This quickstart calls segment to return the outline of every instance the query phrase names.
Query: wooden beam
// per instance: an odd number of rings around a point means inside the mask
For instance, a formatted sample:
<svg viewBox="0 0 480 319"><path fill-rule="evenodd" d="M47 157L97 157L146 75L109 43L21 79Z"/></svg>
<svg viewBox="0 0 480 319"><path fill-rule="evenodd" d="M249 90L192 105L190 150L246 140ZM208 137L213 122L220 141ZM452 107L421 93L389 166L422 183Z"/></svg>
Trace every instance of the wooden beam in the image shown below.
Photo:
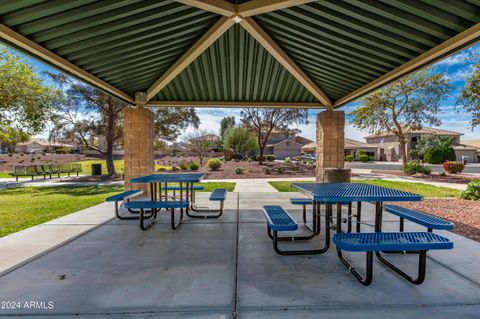
<svg viewBox="0 0 480 319"><path fill-rule="evenodd" d="M257 108L255 107L264 108L288 108L311 109L315 109L324 108L324 105L320 103L304 103L284 102L280 103L274 102L225 102L213 101L209 102L203 101L151 101L146 104L146 106L167 107L188 107L211 108Z"/></svg>
<svg viewBox="0 0 480 319"><path fill-rule="evenodd" d="M48 63L89 83L130 103L134 103L134 99L131 96L84 70L36 43L25 37L19 34L2 24L0 24L0 38L1 38L17 47L18 47Z"/></svg>
<svg viewBox="0 0 480 319"><path fill-rule="evenodd" d="M238 5L237 10L238 14L243 17L247 17L269 12L283 9L294 6L298 6L304 4L316 1L317 0L253 0Z"/></svg>
<svg viewBox="0 0 480 319"><path fill-rule="evenodd" d="M229 17L235 14L236 12L235 8L235 4L220 0L177 0L177 2L185 4L194 7L221 15Z"/></svg>
<svg viewBox="0 0 480 319"><path fill-rule="evenodd" d="M468 46L472 45L480 40L480 23L479 23L451 38L402 65L347 95L337 100L334 105L336 107L343 105L368 93L419 69L448 56Z"/></svg>
<svg viewBox="0 0 480 319"><path fill-rule="evenodd" d="M332 103L329 97L305 74L301 68L296 65L296 64L273 40L251 17L247 17L240 22L241 25L286 69L309 91L327 108L332 108Z"/></svg>
<svg viewBox="0 0 480 319"><path fill-rule="evenodd" d="M212 44L234 24L233 18L221 17L192 47L186 51L182 57L178 60L147 90L147 101L151 100L153 97L171 81L192 62Z"/></svg>

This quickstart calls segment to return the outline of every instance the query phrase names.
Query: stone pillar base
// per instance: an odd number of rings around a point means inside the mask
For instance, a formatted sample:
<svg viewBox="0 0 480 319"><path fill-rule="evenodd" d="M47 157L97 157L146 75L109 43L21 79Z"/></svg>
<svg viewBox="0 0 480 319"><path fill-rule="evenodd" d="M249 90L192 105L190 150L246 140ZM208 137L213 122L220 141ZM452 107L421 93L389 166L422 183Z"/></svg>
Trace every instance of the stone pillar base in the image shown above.
<svg viewBox="0 0 480 319"><path fill-rule="evenodd" d="M137 184L131 184L130 179L155 173L154 148L154 141L155 137L154 128L154 113L147 109L143 108L126 108L124 111L124 154L125 176L125 190L138 189L142 189L148 196L149 192L149 185Z"/></svg>
<svg viewBox="0 0 480 319"><path fill-rule="evenodd" d="M317 116L317 144L316 153L317 157L316 162L316 178L317 182L325 182L325 168L344 168L344 137L345 117L343 111L326 110L321 112Z"/></svg>

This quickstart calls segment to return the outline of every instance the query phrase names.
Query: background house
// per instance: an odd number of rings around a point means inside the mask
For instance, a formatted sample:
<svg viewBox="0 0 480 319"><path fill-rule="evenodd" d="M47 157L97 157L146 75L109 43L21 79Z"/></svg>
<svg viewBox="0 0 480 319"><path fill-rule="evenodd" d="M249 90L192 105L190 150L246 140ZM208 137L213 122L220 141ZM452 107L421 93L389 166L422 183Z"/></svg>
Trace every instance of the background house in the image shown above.
<svg viewBox="0 0 480 319"><path fill-rule="evenodd" d="M291 157L300 156L302 152L302 147L307 144L312 143L312 141L308 139L301 136L282 134L284 133L272 133L272 136L268 139L267 144L264 151L264 155L268 155L272 154L276 156L276 159L281 160L285 159L287 157Z"/></svg>
<svg viewBox="0 0 480 319"><path fill-rule="evenodd" d="M410 131L406 133L407 144L406 145L407 153L414 149L420 137L424 135L444 136L455 137L455 143L454 148L456 155L456 160L461 162L462 156L468 156L468 162L478 162L479 160L477 156L478 148L461 143L460 138L463 134L463 133L428 127L425 127L420 130ZM389 132L384 132L377 134L365 137L367 144L378 148L378 159L380 160L393 162L401 160L399 145L396 136Z"/></svg>
<svg viewBox="0 0 480 319"><path fill-rule="evenodd" d="M56 149L61 148L66 148L73 152L79 150L79 146L75 144L71 143L67 143L59 141L50 141L45 138L32 138L30 141L17 144L15 148L15 152L19 153L23 153L40 152L54 153Z"/></svg>

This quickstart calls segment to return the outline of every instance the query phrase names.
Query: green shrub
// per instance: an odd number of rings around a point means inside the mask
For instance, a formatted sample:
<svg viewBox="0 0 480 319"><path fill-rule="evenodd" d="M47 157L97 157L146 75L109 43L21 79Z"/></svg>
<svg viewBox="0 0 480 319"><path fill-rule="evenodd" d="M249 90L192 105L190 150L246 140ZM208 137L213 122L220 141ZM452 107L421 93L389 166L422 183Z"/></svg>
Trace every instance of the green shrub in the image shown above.
<svg viewBox="0 0 480 319"><path fill-rule="evenodd" d="M352 162L354 159L353 155L348 155L345 157L345 161L350 162Z"/></svg>
<svg viewBox="0 0 480 319"><path fill-rule="evenodd" d="M199 163L195 162L196 161L191 161L189 165L191 170L198 170L200 166Z"/></svg>
<svg viewBox="0 0 480 319"><path fill-rule="evenodd" d="M172 166L172 171L179 171L180 169L180 168L176 166Z"/></svg>
<svg viewBox="0 0 480 319"><path fill-rule="evenodd" d="M265 168L264 171L265 174L270 175L271 173L271 169L269 168Z"/></svg>
<svg viewBox="0 0 480 319"><path fill-rule="evenodd" d="M285 171L286 170L285 167L280 166L277 170L279 174L283 174Z"/></svg>
<svg viewBox="0 0 480 319"><path fill-rule="evenodd" d="M235 173L238 175L244 174L244 169L239 167L235 169Z"/></svg>
<svg viewBox="0 0 480 319"><path fill-rule="evenodd" d="M363 154L359 156L358 159L361 162L365 163L369 161L369 157L367 155Z"/></svg>
<svg viewBox="0 0 480 319"><path fill-rule="evenodd" d="M159 171L164 172L162 171L166 171L168 170L164 167L160 167L160 169L159 167L157 171ZM173 171L173 168L172 169Z"/></svg>
<svg viewBox="0 0 480 319"><path fill-rule="evenodd" d="M222 165L222 161L220 159L216 158L213 158L209 159L207 164L211 170L215 171L219 170Z"/></svg>
<svg viewBox="0 0 480 319"><path fill-rule="evenodd" d="M446 177L446 173L444 172L440 172L439 175L440 176L444 177L445 175Z"/></svg>
<svg viewBox="0 0 480 319"><path fill-rule="evenodd" d="M424 162L431 164L441 164L443 161L443 155L441 151L439 149L435 148L428 149L424 156Z"/></svg>
<svg viewBox="0 0 480 319"><path fill-rule="evenodd" d="M260 155L256 155L255 159L256 161L260 161ZM262 156L262 161L265 161L266 159L266 157L264 156Z"/></svg>
<svg viewBox="0 0 480 319"><path fill-rule="evenodd" d="M414 160L412 161L408 161L405 167L404 168L404 172L411 175L418 173L420 173L428 175L431 173L431 169L428 166L421 163L418 161Z"/></svg>
<svg viewBox="0 0 480 319"><path fill-rule="evenodd" d="M55 151L56 154L66 154L70 153L70 152L69 148L65 147L60 147L62 148L56 148Z"/></svg>
<svg viewBox="0 0 480 319"><path fill-rule="evenodd" d="M189 164L185 161L183 161L179 163L179 166L181 170L188 170L189 168Z"/></svg>
<svg viewBox="0 0 480 319"><path fill-rule="evenodd" d="M265 157L267 161L275 161L276 157L274 154L268 154L270 155L266 155Z"/></svg>
<svg viewBox="0 0 480 319"><path fill-rule="evenodd" d="M446 161L443 165L444 170L448 172L448 173L455 174L460 173L464 170L465 166L462 162L450 161Z"/></svg>
<svg viewBox="0 0 480 319"><path fill-rule="evenodd" d="M467 185L467 189L461 193L461 198L469 200L480 200L480 179L474 179Z"/></svg>
<svg viewBox="0 0 480 319"><path fill-rule="evenodd" d="M290 157L286 157L284 160L284 163L289 164L293 163L292 162L292 159Z"/></svg>

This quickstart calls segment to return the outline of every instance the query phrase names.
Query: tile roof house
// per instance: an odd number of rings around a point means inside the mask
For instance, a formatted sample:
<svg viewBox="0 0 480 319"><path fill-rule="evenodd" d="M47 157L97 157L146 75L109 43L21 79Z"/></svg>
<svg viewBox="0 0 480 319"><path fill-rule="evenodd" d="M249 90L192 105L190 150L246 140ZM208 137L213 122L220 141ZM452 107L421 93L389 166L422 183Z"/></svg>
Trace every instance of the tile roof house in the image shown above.
<svg viewBox="0 0 480 319"><path fill-rule="evenodd" d="M455 144L454 148L456 155L456 161L462 161L462 157L468 156L467 162L478 162L477 150L473 147L465 145L465 142L461 143L460 138L463 134L463 133L441 129L428 127L424 127L419 130L406 130L407 146L407 154L415 147L420 137L425 135L446 136L455 137ZM397 161L401 160L399 146L396 136L389 132L383 132L381 133L372 135L365 137L367 144L377 146L379 150L379 154L378 156L379 160L392 161Z"/></svg>

